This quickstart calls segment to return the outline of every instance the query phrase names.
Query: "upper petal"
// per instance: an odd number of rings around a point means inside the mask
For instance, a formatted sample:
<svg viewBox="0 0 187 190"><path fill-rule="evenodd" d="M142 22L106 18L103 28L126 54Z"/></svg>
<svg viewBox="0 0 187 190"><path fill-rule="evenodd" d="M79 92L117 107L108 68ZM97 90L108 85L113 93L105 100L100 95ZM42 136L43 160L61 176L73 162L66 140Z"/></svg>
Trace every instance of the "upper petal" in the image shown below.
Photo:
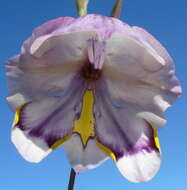
<svg viewBox="0 0 187 190"><path fill-rule="evenodd" d="M155 39L152 35L142 28L141 27L133 26L132 29L135 33L137 36L139 40L145 47L154 49L157 53L159 55L164 59L166 63L171 65L173 68L173 61L171 57L167 51L161 44L158 40Z"/></svg>
<svg viewBox="0 0 187 190"><path fill-rule="evenodd" d="M103 41L103 39L107 39L114 33L122 34L127 35L134 35L134 33L130 26L127 24L118 19L106 16L94 14L88 14L88 15L77 18L77 19L66 27L61 27L57 30L54 32L57 34L61 33L65 33L81 31L96 31L99 35L99 36Z"/></svg>
<svg viewBox="0 0 187 190"><path fill-rule="evenodd" d="M71 17L60 17L56 19L54 19L43 24L35 29L34 30L31 37L30 37L23 43L22 48L22 53L29 52L30 50L30 48L33 42L34 41L39 37L45 35L51 34L55 32L58 28L65 28L75 20L75 18Z"/></svg>
<svg viewBox="0 0 187 190"><path fill-rule="evenodd" d="M69 17L60 17L47 22L42 25L38 27L33 31L32 36L27 39L24 43L22 47L22 53L29 52L32 44L37 38L48 35L55 35L68 33L84 31L88 31L92 30L97 32L102 39L105 39L111 36L112 33L117 33L126 34L134 36L134 33L131 27L126 24L118 19L105 16L101 15L92 14L88 14L88 15L77 18Z"/></svg>
<svg viewBox="0 0 187 190"><path fill-rule="evenodd" d="M157 53L159 55L164 59L166 63L165 67L162 72L163 72L162 79L163 80L164 80L167 82L171 81L175 82L175 87L171 88L171 91L179 95L182 93L182 90L179 82L175 75L175 68L173 62L173 60L167 51L158 40L153 37L152 35L142 28L135 26L132 28L134 32L135 32L138 37L138 38L145 47L154 49ZM167 72L170 74L168 78Z"/></svg>
<svg viewBox="0 0 187 190"><path fill-rule="evenodd" d="M106 60L104 70L104 75L107 79L107 84L115 98L120 99L118 98L130 100L141 103L145 99L145 103L149 100L157 104L160 109L164 111L167 107L173 103L180 93L180 85L178 81L175 76L174 69L171 65L169 67L165 60L156 51L150 50L134 39L124 36L118 35L114 35L107 41ZM116 88L116 90L112 90L112 88ZM149 99L147 100L146 95Z"/></svg>
<svg viewBox="0 0 187 190"><path fill-rule="evenodd" d="M115 65L120 69L120 64L123 64L123 66L126 67L126 71L123 67L123 71L127 74L129 71L131 75L131 70L133 66L134 68L134 72L136 71L135 69L143 69L149 71L156 71L161 69L165 64L165 63L164 59L155 52L153 50L146 48L140 43L134 39L129 37L130 36L126 35L113 34L110 39L107 40L107 55L106 59L108 59L108 63L105 63L109 66L107 67ZM120 63L120 58L123 58ZM129 67L128 71L127 67Z"/></svg>
<svg viewBox="0 0 187 190"><path fill-rule="evenodd" d="M78 57L79 59L84 57L87 45L89 39L94 36L98 34L97 33L93 31L84 31L80 32L76 32L65 34L55 34L57 35L51 34L42 36L36 39L33 43L30 50L30 53L35 56L38 57L42 56L45 53L51 50L55 49L60 55L61 53L65 62L67 58L69 59L73 59L71 58L75 57L74 60Z"/></svg>
<svg viewBox="0 0 187 190"><path fill-rule="evenodd" d="M8 83L10 95L8 99L11 105L15 107L19 106L18 102L23 103L24 98L26 101L40 99L46 97L53 96L64 93L71 83L74 78L78 75L81 68L87 59L87 45L88 41L96 32L75 32L75 33L51 37L47 39L41 43L35 42L33 43L34 49L33 56L28 53L19 55L12 59L6 64L7 70Z"/></svg>

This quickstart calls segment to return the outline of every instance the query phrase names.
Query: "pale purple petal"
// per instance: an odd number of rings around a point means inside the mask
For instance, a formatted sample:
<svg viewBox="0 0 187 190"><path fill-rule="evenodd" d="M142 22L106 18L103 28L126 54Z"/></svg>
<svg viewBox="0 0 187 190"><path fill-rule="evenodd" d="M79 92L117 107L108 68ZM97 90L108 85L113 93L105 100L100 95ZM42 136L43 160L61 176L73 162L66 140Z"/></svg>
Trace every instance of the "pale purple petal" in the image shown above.
<svg viewBox="0 0 187 190"><path fill-rule="evenodd" d="M97 141L111 150L114 154L116 158L116 164L123 176L131 181L136 182L148 181L156 174L160 166L160 152L159 148L156 143L154 137L154 132L152 126L142 118L140 118L137 114L141 108L138 104L131 103L123 101L124 102L115 102L110 96L107 89L102 86L99 90L98 87L95 95L96 99L95 109L94 110L96 122L95 127L97 138L96 136ZM140 163L144 160L145 163Z"/></svg>
<svg viewBox="0 0 187 190"><path fill-rule="evenodd" d="M10 91L10 96L8 99L15 110L16 107L22 104L18 104L18 98L14 95L21 95L22 99L29 100L36 100L41 99L45 97L54 96L60 93L64 93L67 88L71 85L73 78L77 76L82 68L82 66L87 60L87 48L88 40L96 33L90 32L77 32L77 33L58 36L58 39L51 39L50 42L49 49L46 49L47 47L45 42L39 46L36 50L35 54L40 54L40 57L33 56L27 53L19 55L12 59L8 61L6 66L7 70L8 83ZM24 103L22 100L20 103Z"/></svg>
<svg viewBox="0 0 187 190"><path fill-rule="evenodd" d="M110 39L108 40L106 54L106 60L104 70L104 74L107 79L107 84L110 92L115 99L121 99L127 101L131 101L140 105L145 104L152 106L157 106L163 111L169 106L174 103L175 99L181 94L173 90L177 88L181 86L180 85L174 74L174 69L166 63L164 59L157 54L151 53L150 50L144 47L140 44L134 40L120 35L115 35ZM142 105L144 110L146 105Z"/></svg>
<svg viewBox="0 0 187 190"><path fill-rule="evenodd" d="M128 101L124 101L118 102L110 96L108 89L102 85L97 86L95 97L95 108L94 110L96 122L96 131L98 140L108 147L115 153L117 158L120 158L123 154L128 154L139 151L139 148L135 148L138 141L143 134L148 137L147 148L151 150L157 149L154 142L153 137L153 130L150 126L148 122L141 118L137 115L140 111L142 109L140 105Z"/></svg>
<svg viewBox="0 0 187 190"><path fill-rule="evenodd" d="M52 20L47 22L36 28L33 32L31 37L26 40L23 44L22 49L22 53L29 52L30 50L30 48L33 42L39 37L45 35L50 34L57 30L57 29L61 27L65 27L72 23L75 19L76 18L70 17L60 17L56 19L54 19Z"/></svg>
<svg viewBox="0 0 187 190"><path fill-rule="evenodd" d="M118 19L101 15L90 14L88 15L77 18L67 17L61 17L50 21L42 25L34 30L32 35L29 39L25 41L22 47L22 53L30 51L30 48L33 42L38 38L47 35L51 34L54 35L70 33L74 32L87 31L96 31L102 39L106 39L110 37L113 33L123 34L133 36L136 38L136 36L133 31L131 27Z"/></svg>
<svg viewBox="0 0 187 190"><path fill-rule="evenodd" d="M134 36L134 32L131 28L130 26L123 22L118 19L101 15L91 14L85 16L77 18L76 20L66 27L64 27L60 28L55 31L56 34L63 33L75 32L80 31L96 31L102 40L103 39L107 39L114 33L122 34L126 35L130 35Z"/></svg>
<svg viewBox="0 0 187 190"><path fill-rule="evenodd" d="M179 82L175 75L175 69L174 65L173 60L165 48L161 45L159 41L152 36L152 35L142 28L136 26L132 28L136 33L137 36L139 36L139 39L145 47L150 48L150 47L154 49L158 54L159 55L164 59L166 63L165 67L160 74L160 75L163 74L160 77L165 84L164 84L165 86L167 82L168 86L171 82L171 80L175 86L169 87L174 94L179 95L182 93L182 90Z"/></svg>
<svg viewBox="0 0 187 190"><path fill-rule="evenodd" d="M155 39L152 35L142 28L135 26L132 27L132 28L135 33L138 37L140 42L146 47L148 48L152 48L165 60L167 64L171 64L173 68L173 61L171 57L165 48L161 45L159 41Z"/></svg>
<svg viewBox="0 0 187 190"><path fill-rule="evenodd" d="M63 98L55 97L57 98L46 98L40 101L35 101L27 103L20 108L19 114L19 118L18 122L13 124L12 135L12 140L15 145L22 156L27 160L32 162L36 162L40 161L40 158L43 159L43 154L45 157L45 150L48 152L57 141L63 138L71 133L73 129L74 125L74 120L78 119L81 111L81 100L83 95L84 89L77 85L70 89L68 93L63 96ZM29 147L35 150L35 153L29 150ZM26 154L25 152L26 150L25 146L29 146Z"/></svg>

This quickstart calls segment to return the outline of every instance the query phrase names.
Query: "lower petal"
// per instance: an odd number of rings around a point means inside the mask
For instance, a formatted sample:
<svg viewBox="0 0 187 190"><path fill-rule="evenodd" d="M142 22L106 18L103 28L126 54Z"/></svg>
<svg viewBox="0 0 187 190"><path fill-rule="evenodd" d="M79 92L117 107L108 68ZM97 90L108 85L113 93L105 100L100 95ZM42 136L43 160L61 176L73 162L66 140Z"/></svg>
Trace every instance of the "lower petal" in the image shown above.
<svg viewBox="0 0 187 190"><path fill-rule="evenodd" d="M67 151L67 155L70 162L70 163L76 172L76 173L80 173L90 169L93 169L97 167L107 160L108 156L107 153L103 152L96 144L96 143L95 139L89 139L87 144L86 147L84 147L80 138L79 135L75 134L73 134L73 136L67 141L62 144L62 147Z"/></svg>

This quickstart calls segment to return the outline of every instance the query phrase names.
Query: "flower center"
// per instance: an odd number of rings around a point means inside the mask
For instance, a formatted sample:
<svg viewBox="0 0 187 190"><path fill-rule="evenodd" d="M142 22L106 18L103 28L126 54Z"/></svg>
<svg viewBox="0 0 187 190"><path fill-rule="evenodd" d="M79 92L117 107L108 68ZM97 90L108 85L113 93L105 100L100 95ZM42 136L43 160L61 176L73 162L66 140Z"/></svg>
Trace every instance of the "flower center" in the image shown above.
<svg viewBox="0 0 187 190"><path fill-rule="evenodd" d="M89 63L90 64L88 64L84 67L83 67L82 71L82 75L85 79L98 80L100 78L101 74L101 70L99 69L95 69L93 65Z"/></svg>

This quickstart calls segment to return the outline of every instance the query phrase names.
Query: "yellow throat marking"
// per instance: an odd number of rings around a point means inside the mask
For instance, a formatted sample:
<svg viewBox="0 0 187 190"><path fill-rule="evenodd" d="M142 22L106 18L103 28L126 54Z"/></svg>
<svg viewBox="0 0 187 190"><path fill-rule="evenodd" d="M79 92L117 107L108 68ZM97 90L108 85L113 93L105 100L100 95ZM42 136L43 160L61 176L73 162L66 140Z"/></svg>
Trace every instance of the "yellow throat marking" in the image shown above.
<svg viewBox="0 0 187 190"><path fill-rule="evenodd" d="M158 136L157 135L157 129L155 128L153 128L154 132L154 139L156 147L160 150L158 151L161 151L159 140Z"/></svg>
<svg viewBox="0 0 187 190"><path fill-rule="evenodd" d="M17 108L15 114L14 119L13 126L17 125L20 120L20 113L22 109L25 105L26 104L23 104Z"/></svg>
<svg viewBox="0 0 187 190"><path fill-rule="evenodd" d="M95 135L94 127L95 121L93 113L94 98L93 93L91 90L87 90L84 95L83 98L82 108L80 117L79 119L74 121L74 128L72 132L63 138L58 140L51 148L54 149L66 141L69 140L74 132L79 134L81 139L84 146L86 146L87 143L90 137L94 137ZM116 161L116 157L114 153L107 147L102 144L96 140L96 145L112 158L115 162Z"/></svg>
<svg viewBox="0 0 187 190"><path fill-rule="evenodd" d="M94 127L95 121L93 113L94 98L92 90L87 90L84 95L83 98L82 108L80 117L79 119L74 121L74 127L73 131L68 134L64 137L56 141L50 148L54 150L55 149L62 144L67 141L72 137L73 132L75 132L79 134L81 138L83 144L85 147L90 137L94 137L95 135ZM107 147L100 143L101 142L96 141L96 145L105 152L115 161L116 161L116 157L114 153ZM26 104L24 104L17 108L14 119L14 125L18 124L18 123L20 119L20 112L25 105ZM156 135L156 129L154 129L154 132L155 142L158 148L159 140L158 142L158 138Z"/></svg>
<svg viewBox="0 0 187 190"><path fill-rule="evenodd" d="M85 147L90 137L94 137L95 136L94 125L95 121L93 113L94 97L92 90L87 90L84 95L83 98L82 108L80 117L79 119L74 121L74 128L73 132L75 132L79 134L81 138L83 144Z"/></svg>
<svg viewBox="0 0 187 190"><path fill-rule="evenodd" d="M110 157L115 161L117 161L115 154L110 150L112 149L110 149L104 145L97 141L96 140L96 145L102 150L107 153L109 157Z"/></svg>

